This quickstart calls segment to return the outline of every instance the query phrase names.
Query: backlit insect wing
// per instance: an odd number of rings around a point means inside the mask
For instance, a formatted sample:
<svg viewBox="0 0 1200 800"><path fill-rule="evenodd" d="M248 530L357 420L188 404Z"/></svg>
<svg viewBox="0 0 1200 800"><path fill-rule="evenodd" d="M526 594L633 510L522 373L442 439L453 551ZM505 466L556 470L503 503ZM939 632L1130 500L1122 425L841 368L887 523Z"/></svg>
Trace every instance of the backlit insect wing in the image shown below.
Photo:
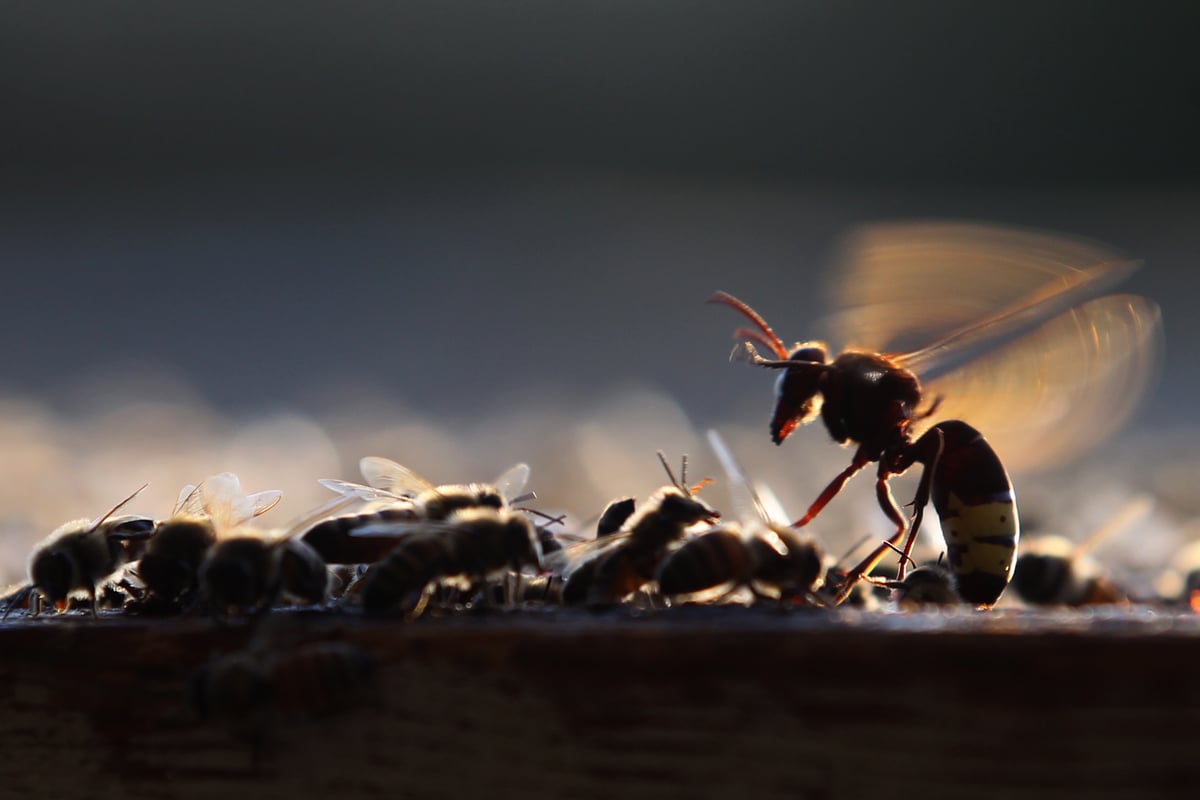
<svg viewBox="0 0 1200 800"><path fill-rule="evenodd" d="M726 476L731 505L735 513L735 518L744 524L755 522L769 523L775 521L787 525L786 518L773 519L772 515L773 511L755 489L722 437L716 430L711 429L706 432L709 443L719 461Z"/></svg>
<svg viewBox="0 0 1200 800"><path fill-rule="evenodd" d="M420 493L434 489L435 485L414 471L390 459L372 456L360 459L360 469L366 482L372 487L403 497L415 497Z"/></svg>
<svg viewBox="0 0 1200 800"><path fill-rule="evenodd" d="M543 559L544 566L555 575L566 578L586 563L622 546L631 537L628 529L605 536L572 543L559 550L544 554Z"/></svg>
<svg viewBox="0 0 1200 800"><path fill-rule="evenodd" d="M352 509L374 503L394 504L404 502L411 502L412 498L408 496L403 496L390 491L360 484L336 479L317 479L320 485L334 492L340 496L329 503L331 511L345 509Z"/></svg>
<svg viewBox="0 0 1200 800"><path fill-rule="evenodd" d="M914 439L942 419L964 419L981 431L1014 473L1062 464L1117 430L1129 417L1153 382L1161 357L1161 315L1155 302L1133 295L1099 295L1133 272L1136 264L1093 242L1017 229L963 224L914 224L867 227L849 241L838 270L832 298L841 310L834 319L835 334L853 348L891 352L896 363L921 377L925 402L942 401L934 416L913 424Z"/></svg>
<svg viewBox="0 0 1200 800"><path fill-rule="evenodd" d="M531 473L530 467L524 463L516 463L505 470L497 477L493 484L509 504L537 498L533 492L523 493L528 483Z"/></svg>
<svg viewBox="0 0 1200 800"><path fill-rule="evenodd" d="M175 511L209 517L218 532L233 530L272 509L281 501L282 493L278 490L267 490L250 494L244 492L236 475L228 471L207 478L195 487L184 486Z"/></svg>
<svg viewBox="0 0 1200 800"><path fill-rule="evenodd" d="M716 430L710 428L707 432L708 441L718 459L726 476L731 505L744 533L758 535L781 556L787 556L788 547L774 531L773 527L787 528L789 519L776 495L767 486L754 486L724 440Z"/></svg>

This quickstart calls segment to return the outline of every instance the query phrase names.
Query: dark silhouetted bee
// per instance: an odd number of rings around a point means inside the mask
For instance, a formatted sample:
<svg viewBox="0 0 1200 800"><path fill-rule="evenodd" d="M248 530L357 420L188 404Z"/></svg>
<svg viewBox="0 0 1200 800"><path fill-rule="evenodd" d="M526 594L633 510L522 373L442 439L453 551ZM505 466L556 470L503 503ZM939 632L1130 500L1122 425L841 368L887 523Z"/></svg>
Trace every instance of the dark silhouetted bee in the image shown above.
<svg viewBox="0 0 1200 800"><path fill-rule="evenodd" d="M379 562L397 545L397 537L390 535L368 536L361 533L364 528L378 524L402 523L420 520L444 520L456 510L478 507L503 509L534 496L521 493L528 481L530 471L526 464L517 464L504 471L491 485L478 483L435 485L407 467L382 457L366 457L360 460L360 469L368 486L324 478L320 483L346 499L342 504L335 500L312 516L329 517L316 522L300 537L331 564L358 564ZM330 512L347 508L355 500L367 507L352 514Z"/></svg>
<svg viewBox="0 0 1200 800"><path fill-rule="evenodd" d="M199 484L184 486L171 516L159 522L136 567L136 574L144 585L148 596L142 604L144 608L177 609L191 600L198 586L199 569L210 549L216 542L220 532L234 530L272 509L281 500L281 491L269 490L251 494L244 493L236 475L227 472L209 477Z"/></svg>
<svg viewBox="0 0 1200 800"><path fill-rule="evenodd" d="M779 601L787 599L811 600L823 573L824 551L812 536L799 534L788 528L781 512L773 510L777 504L769 506L763 492L754 488L717 432L710 429L707 437L725 472L737 519L692 538L666 556L659 567L656 577L659 593L671 599L719 599L745 587L757 598Z"/></svg>
<svg viewBox="0 0 1200 800"><path fill-rule="evenodd" d="M676 480L663 454L659 452L659 456L672 484L661 488L639 509L628 518L619 532L566 548L556 570L564 576L561 599L564 605L611 605L638 591L654 580L660 563L670 548L682 540L692 525L717 519L720 515L693 494L700 488L686 485L686 457L684 462L680 480Z"/></svg>
<svg viewBox="0 0 1200 800"><path fill-rule="evenodd" d="M135 515L113 516L146 487L143 486L103 515L93 520L81 519L64 523L33 549L28 562L29 583L11 596L5 610L5 618L16 606L32 601L34 615L40 614L40 605L43 600L60 611L67 610L71 595L82 594L88 598L93 616L97 616L97 589L121 571L130 560L128 543L143 541L152 535L156 523L149 517Z"/></svg>
<svg viewBox="0 0 1200 800"><path fill-rule="evenodd" d="M1122 604L1130 602L1130 595L1090 553L1103 541L1126 530L1147 515L1153 509L1153 499L1147 495L1137 495L1126 502L1116 514L1078 544L1061 536L1049 535L1028 538L1014 570L1013 586L1021 600L1030 605L1055 605L1074 606Z"/></svg>
<svg viewBox="0 0 1200 800"><path fill-rule="evenodd" d="M877 461L876 491L880 506L897 532L848 573L839 600L891 550L902 549L898 578L902 581L926 503L931 497L942 523L949 561L963 599L977 605L994 605L1009 581L1019 534L1015 497L1005 468L978 429L956 419L933 423L933 415L964 417L1004 444L1011 464L1053 463L1067 458L1117 428L1133 410L1153 375L1161 327L1158 306L1145 298L1128 295L1097 296L1129 274L1136 265L1093 243L1019 230L963 224L910 224L869 228L853 240L841 272L838 321L845 340L856 345L830 361L825 344L811 341L788 349L761 316L740 300L720 291L710 300L736 309L754 325L734 332L744 344L734 352L762 367L781 370L770 431L776 445L818 413L835 442L857 445L850 465L831 481L795 525L809 523L856 472ZM897 509L888 480L918 463L924 467L910 521ZM755 345L768 349L775 358L762 358Z"/></svg>
<svg viewBox="0 0 1200 800"><path fill-rule="evenodd" d="M258 616L268 610L280 597L305 605L318 605L327 601L330 578L327 565L315 550L294 536L278 535L241 528L220 537L208 551L199 569L198 578L202 598L210 612L220 618L232 615Z"/></svg>
<svg viewBox="0 0 1200 800"><path fill-rule="evenodd" d="M397 545L385 559L368 568L354 594L366 612L400 612L408 619L415 619L423 612L433 588L438 582L459 578L472 587L481 588L486 599L489 581L529 567L540 570L542 566L541 544L535 528L525 517L507 509L477 507L460 509L443 520L427 520L399 525L375 524L357 531L355 535L397 537Z"/></svg>
<svg viewBox="0 0 1200 800"><path fill-rule="evenodd" d="M912 611L924 608L961 605L963 601L957 590L957 581L952 571L938 564L924 564L907 572L903 580L886 582L885 585L892 590L892 599L900 610Z"/></svg>
<svg viewBox="0 0 1200 800"><path fill-rule="evenodd" d="M735 524L728 524L696 536L668 554L659 567L656 577L659 593L673 599L719 599L744 586L760 599L778 600L807 597L822 576L822 550L811 536L798 534L785 527L777 528L761 527L748 532Z"/></svg>

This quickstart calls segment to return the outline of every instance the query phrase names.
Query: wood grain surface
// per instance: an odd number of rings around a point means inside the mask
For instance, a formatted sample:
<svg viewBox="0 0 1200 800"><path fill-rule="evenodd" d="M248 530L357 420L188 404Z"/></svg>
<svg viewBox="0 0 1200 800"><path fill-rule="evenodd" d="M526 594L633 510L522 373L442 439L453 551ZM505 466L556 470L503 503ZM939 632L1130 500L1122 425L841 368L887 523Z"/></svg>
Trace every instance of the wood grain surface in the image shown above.
<svg viewBox="0 0 1200 800"><path fill-rule="evenodd" d="M190 620L66 617L10 621L0 628L0 797L182 798L553 797L579 798L1126 797L1181 797L1200 780L1200 620L1144 609L1051 613L937 613L785 612L736 608L684 608L660 613L504 612L410 624L332 612L275 612L257 626ZM254 663L281 665L251 708L240 714L201 715L191 699L198 674L238 652ZM360 684L340 682L291 656L316 646L362 653L376 669Z"/></svg>

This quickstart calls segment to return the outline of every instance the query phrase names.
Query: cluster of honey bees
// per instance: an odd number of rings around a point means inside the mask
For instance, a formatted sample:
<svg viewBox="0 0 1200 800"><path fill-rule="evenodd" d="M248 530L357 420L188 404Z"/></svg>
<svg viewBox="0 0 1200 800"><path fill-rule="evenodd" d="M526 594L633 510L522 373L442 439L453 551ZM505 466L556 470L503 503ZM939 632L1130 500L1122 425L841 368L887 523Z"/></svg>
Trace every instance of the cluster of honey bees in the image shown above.
<svg viewBox="0 0 1200 800"><path fill-rule="evenodd" d="M78 615L209 616L223 623L238 619L257 621L273 609L302 606L406 620L471 612L562 607L612 608L626 603L642 609L705 603L769 604L781 608L829 608L845 602L860 607L897 610L979 604L962 596L959 572L939 558L901 573L858 567L859 575L833 556L816 536L790 525L770 490L751 483L718 433L710 430L708 438L723 467L733 508L722 514L702 498L709 479L689 486L686 456L678 478L659 452L668 481L643 500L616 498L595 517L594 530L567 532L561 517L553 518L530 505L537 498L524 491L531 473L525 464L516 464L491 483L435 485L399 463L378 456L361 459L365 484L325 478L321 483L331 491L331 499L278 529L263 525L263 517L281 500L279 491L244 492L236 475L224 472L183 488L173 512L163 519L122 512L137 492L97 518L66 523L35 547L29 559L27 582L5 598L5 618L22 606L30 616L44 613L44 606ZM1072 606L1147 601L1126 590L1086 552L1088 546L1049 536L1028 541L1013 570L1013 587L1024 604ZM1200 606L1200 552L1172 566L1178 578L1163 602ZM271 666L240 654L224 666L248 682L265 680ZM1105 536L1145 511L1143 497L1103 532ZM321 652L310 659L354 664L352 655Z"/></svg>
<svg viewBox="0 0 1200 800"><path fill-rule="evenodd" d="M1075 547L1028 542L1020 559L1018 507L1007 467L1062 462L1121 425L1150 381L1162 324L1156 304L1143 297L1104 293L1135 266L1094 242L1005 228L954 223L881 226L853 238L841 272L837 326L851 346L832 359L823 341L786 346L760 314L732 295L718 291L710 301L734 309L750 326L735 329L734 357L779 374L769 436L777 446L818 414L835 443L853 446L853 456L797 521L789 522L768 491L748 478L718 434L708 437L724 471L734 508L719 513L703 497L703 484L688 485L685 462L678 478L659 453L669 481L643 498L618 498L597 514L594 530L564 531L563 519L538 510L524 463L513 466L492 482L438 485L386 457L363 458L361 483L324 478L330 500L278 528L260 522L281 498L278 491L244 492L236 476L226 472L185 487L166 519L122 513L137 492L97 518L66 523L36 547L29 560L28 582L7 598L6 617L22 605L35 615L47 604L61 611L79 597L95 616L103 605L142 615L203 614L222 620L261 617L280 605L321 606L410 620L471 610L554 606L669 606L684 603L768 603L816 608L891 600L896 608L958 604L992 608L1013 582L1024 602L1072 605L1131 600ZM878 505L895 531L854 564L836 558L806 528L855 474L874 463ZM928 503L939 517L946 547L936 563L917 565L912 556ZM906 513L893 498L890 479L919 465L921 480ZM1200 576L1179 566L1178 598L1195 598ZM944 286L948 298L930 302L929 285ZM895 571L883 574L881 561L896 554Z"/></svg>

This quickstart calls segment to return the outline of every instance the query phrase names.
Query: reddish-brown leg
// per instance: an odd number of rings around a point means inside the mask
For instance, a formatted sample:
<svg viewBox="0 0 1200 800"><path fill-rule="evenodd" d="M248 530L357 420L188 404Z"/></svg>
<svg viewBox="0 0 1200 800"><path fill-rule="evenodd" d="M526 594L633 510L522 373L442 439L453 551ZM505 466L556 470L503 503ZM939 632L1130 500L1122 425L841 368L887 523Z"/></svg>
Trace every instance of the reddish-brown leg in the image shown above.
<svg viewBox="0 0 1200 800"><path fill-rule="evenodd" d="M840 491L849 479L868 464L871 460L860 449L856 454L851 464L832 480L812 504L804 516L792 524L793 527L801 527L812 521L820 512Z"/></svg>
<svg viewBox="0 0 1200 800"><path fill-rule="evenodd" d="M898 575L898 580L903 580L903 565L908 561L923 520L924 510L930 498L932 479L936 472L944 447L944 436L942 430L935 427L922 436L909 450L913 460L922 464L922 476L912 502L913 512L910 528L910 535L903 550L901 564L901 571Z"/></svg>
<svg viewBox="0 0 1200 800"><path fill-rule="evenodd" d="M879 505L889 519L896 527L896 533L889 539L884 541L857 565L846 574L845 579L835 598L835 604L841 604L849 595L856 584L870 573L889 552L895 552L907 534L911 537L911 533L902 514L896 504L888 483L891 473L881 460L876 483L876 492ZM899 575L903 575L905 560L902 556Z"/></svg>

